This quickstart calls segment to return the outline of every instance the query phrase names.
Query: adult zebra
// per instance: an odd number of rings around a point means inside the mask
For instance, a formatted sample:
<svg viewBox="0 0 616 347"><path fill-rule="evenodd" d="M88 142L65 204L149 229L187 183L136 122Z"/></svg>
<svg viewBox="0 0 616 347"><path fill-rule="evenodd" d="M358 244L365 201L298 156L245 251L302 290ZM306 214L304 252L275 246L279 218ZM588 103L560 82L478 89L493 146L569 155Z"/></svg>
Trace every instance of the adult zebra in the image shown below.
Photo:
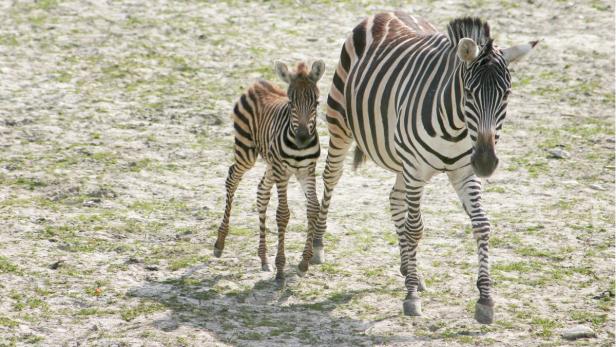
<svg viewBox="0 0 616 347"><path fill-rule="evenodd" d="M536 45L536 41L502 50L493 45L488 23L476 18L460 18L449 22L447 35L440 33L428 22L401 12L376 14L362 21L345 41L328 99L327 118L330 137L326 167L323 174L324 192L315 233L313 263L323 262L323 235L332 192L342 174L343 161L354 139L357 144L354 166L362 162L366 155L380 166L396 173L396 180L390 195L390 206L399 239L402 272L408 294L403 302L404 314L414 316L422 315L418 291L423 290L416 266L416 249L423 232L420 202L424 185L437 173L446 172L471 220L478 253L479 265L477 285L480 295L476 304L475 319L487 325L493 321L493 302L490 291L491 284L488 257L489 221L481 205L481 184L479 178L491 175L499 163L494 149L506 112L507 98L510 93L511 81L507 66L527 53Z"/></svg>

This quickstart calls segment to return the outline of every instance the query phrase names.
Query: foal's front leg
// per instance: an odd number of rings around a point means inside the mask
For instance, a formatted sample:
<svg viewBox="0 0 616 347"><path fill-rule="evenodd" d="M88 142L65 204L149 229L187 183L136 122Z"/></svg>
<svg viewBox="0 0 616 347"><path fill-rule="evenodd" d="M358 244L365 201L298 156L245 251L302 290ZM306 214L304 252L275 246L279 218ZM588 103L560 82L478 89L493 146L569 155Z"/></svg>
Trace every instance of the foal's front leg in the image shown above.
<svg viewBox="0 0 616 347"><path fill-rule="evenodd" d="M474 174L470 168L464 168L449 173L449 180L456 190L466 212L469 216L471 220L473 231L473 235L477 243L478 263L479 261L477 285L480 296L476 304L475 318L479 323L486 324L490 324L493 322L494 308L494 303L491 294L491 287L490 268L488 256L488 246L491 229L489 221L486 214L481 205L481 182Z"/></svg>
<svg viewBox="0 0 616 347"><path fill-rule="evenodd" d="M310 261L313 255L313 239L316 227L316 224L319 211L319 204L316 192L315 165L314 165L305 171L296 175L301 185L307 200L307 217L308 225L306 242L301 261L298 267L301 275L307 271L309 266Z"/></svg>

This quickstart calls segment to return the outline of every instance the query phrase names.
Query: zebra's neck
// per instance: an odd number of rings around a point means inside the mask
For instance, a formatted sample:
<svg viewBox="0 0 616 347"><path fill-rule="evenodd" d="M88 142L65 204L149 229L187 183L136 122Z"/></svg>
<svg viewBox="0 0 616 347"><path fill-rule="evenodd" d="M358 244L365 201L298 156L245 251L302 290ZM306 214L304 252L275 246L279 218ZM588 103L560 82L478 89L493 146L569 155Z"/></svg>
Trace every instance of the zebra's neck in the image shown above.
<svg viewBox="0 0 616 347"><path fill-rule="evenodd" d="M448 63L454 64L455 67L445 83L437 98L437 108L435 129L442 139L453 142L458 142L464 139L467 135L467 130L464 118L463 103L463 74L464 64L456 57L455 52L452 52Z"/></svg>

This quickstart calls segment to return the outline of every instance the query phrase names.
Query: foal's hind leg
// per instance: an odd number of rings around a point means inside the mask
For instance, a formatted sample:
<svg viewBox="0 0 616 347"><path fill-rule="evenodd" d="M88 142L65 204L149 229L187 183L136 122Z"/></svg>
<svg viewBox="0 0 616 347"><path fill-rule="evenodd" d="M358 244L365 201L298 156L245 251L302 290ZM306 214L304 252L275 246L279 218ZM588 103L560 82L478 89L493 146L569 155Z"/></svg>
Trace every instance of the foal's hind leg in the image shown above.
<svg viewBox="0 0 616 347"><path fill-rule="evenodd" d="M238 145L236 139L235 158L236 162L230 166L225 184L226 190L226 205L222 221L218 229L218 235L217 240L214 245L214 255L219 258L224 250L225 240L228 233L229 221L234 194L244 173L254 166L257 156L256 148L246 148Z"/></svg>
<svg viewBox="0 0 616 347"><path fill-rule="evenodd" d="M270 167L268 167L258 186L257 201L257 207L259 212L260 232L258 254L261 260L262 271L270 271L270 269L267 258L266 231L266 214L268 205L270 198L271 189L274 183L272 175L272 171Z"/></svg>

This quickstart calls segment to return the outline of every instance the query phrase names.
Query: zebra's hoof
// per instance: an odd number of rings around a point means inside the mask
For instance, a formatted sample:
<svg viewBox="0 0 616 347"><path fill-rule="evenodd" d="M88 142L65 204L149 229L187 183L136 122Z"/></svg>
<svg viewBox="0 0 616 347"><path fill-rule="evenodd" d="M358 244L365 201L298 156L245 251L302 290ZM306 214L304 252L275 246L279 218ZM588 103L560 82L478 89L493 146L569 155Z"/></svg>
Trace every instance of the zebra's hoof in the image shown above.
<svg viewBox="0 0 616 347"><path fill-rule="evenodd" d="M494 302L490 299L479 299L476 304L475 311L475 318L479 323L484 324L492 324L494 320Z"/></svg>
<svg viewBox="0 0 616 347"><path fill-rule="evenodd" d="M285 278L284 273L277 273L275 279L276 283L279 287L283 287L286 283L286 279Z"/></svg>
<svg viewBox="0 0 616 347"><path fill-rule="evenodd" d="M404 315L409 316L422 316L421 302L420 298L416 297L414 298L407 299L403 301L403 307Z"/></svg>
<svg viewBox="0 0 616 347"><path fill-rule="evenodd" d="M299 263L298 268L298 272L299 276L303 277L306 273L308 270L308 263L305 261L303 260Z"/></svg>
<svg viewBox="0 0 616 347"><path fill-rule="evenodd" d="M214 248L213 253L215 257L220 258L222 256L223 250L221 249L216 248L216 246L214 246Z"/></svg>
<svg viewBox="0 0 616 347"><path fill-rule="evenodd" d="M313 264L323 264L324 262L325 257L324 254L324 248L322 247L313 247L313 254L310 262Z"/></svg>
<svg viewBox="0 0 616 347"><path fill-rule="evenodd" d="M271 270L270 266L268 265L270 264L264 263L266 264L262 264L262 271L266 272L270 272Z"/></svg>
<svg viewBox="0 0 616 347"><path fill-rule="evenodd" d="M299 262L298 269L302 272L307 272L309 266L307 261L303 260Z"/></svg>

